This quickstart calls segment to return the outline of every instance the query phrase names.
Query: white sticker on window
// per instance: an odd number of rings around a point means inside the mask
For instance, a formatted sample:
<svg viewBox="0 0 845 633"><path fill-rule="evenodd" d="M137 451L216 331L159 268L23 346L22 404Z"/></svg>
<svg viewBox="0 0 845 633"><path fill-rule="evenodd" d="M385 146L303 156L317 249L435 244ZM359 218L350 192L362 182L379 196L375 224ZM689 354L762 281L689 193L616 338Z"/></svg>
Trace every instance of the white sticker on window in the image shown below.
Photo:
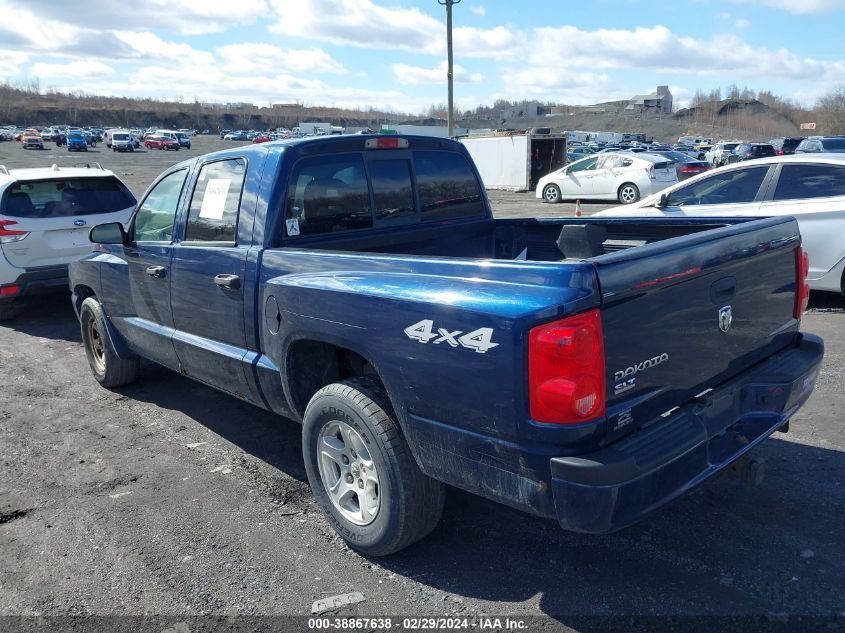
<svg viewBox="0 0 845 633"><path fill-rule="evenodd" d="M300 235L299 220L297 219L286 219L286 230L288 236L296 236Z"/></svg>
<svg viewBox="0 0 845 633"><path fill-rule="evenodd" d="M218 220L222 220L231 180L224 178L222 179L209 179L206 185L202 204L199 217L209 219Z"/></svg>

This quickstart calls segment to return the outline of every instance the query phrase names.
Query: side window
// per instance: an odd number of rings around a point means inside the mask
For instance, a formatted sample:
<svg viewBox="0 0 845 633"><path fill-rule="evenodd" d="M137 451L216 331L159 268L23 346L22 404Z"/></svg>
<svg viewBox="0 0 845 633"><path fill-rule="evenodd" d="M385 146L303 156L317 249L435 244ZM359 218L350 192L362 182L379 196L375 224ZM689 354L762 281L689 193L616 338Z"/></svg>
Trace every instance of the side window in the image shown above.
<svg viewBox="0 0 845 633"><path fill-rule="evenodd" d="M375 214L377 220L389 220L402 217L414 216L416 212L411 179L410 165L408 160L375 160L369 162L368 166L375 200Z"/></svg>
<svg viewBox="0 0 845 633"><path fill-rule="evenodd" d="M342 155L311 157L303 159L296 164L289 184L286 206L286 232L288 236L319 234L336 231L370 228L373 224L366 174L362 157L357 154L340 154Z"/></svg>
<svg viewBox="0 0 845 633"><path fill-rule="evenodd" d="M173 234L173 226L180 196L187 174L187 169L182 169L166 176L154 186L142 203L135 215L133 233L133 238L135 242L156 241L171 242Z"/></svg>
<svg viewBox="0 0 845 633"><path fill-rule="evenodd" d="M186 228L185 241L201 241L235 243L236 231L239 207L246 169L246 161L238 158L207 163L201 167L192 196Z"/></svg>
<svg viewBox="0 0 845 633"><path fill-rule="evenodd" d="M845 167L822 165L787 165L782 166L778 182L774 196L774 200L786 200L838 196L845 196Z"/></svg>
<svg viewBox="0 0 845 633"><path fill-rule="evenodd" d="M753 202L762 183L768 171L768 166L760 166L751 168L726 171L715 174L711 177L678 189L671 194L669 206L686 206L716 204L748 203Z"/></svg>
<svg viewBox="0 0 845 633"><path fill-rule="evenodd" d="M596 169L599 159L605 157L593 157L571 165L568 171L570 173L581 171L593 170Z"/></svg>
<svg viewBox="0 0 845 633"><path fill-rule="evenodd" d="M413 154L414 168L421 206L421 217L423 221L431 221L460 218L477 217L485 214L485 210L482 194L478 180L466 159L461 154L450 151L415 151Z"/></svg>

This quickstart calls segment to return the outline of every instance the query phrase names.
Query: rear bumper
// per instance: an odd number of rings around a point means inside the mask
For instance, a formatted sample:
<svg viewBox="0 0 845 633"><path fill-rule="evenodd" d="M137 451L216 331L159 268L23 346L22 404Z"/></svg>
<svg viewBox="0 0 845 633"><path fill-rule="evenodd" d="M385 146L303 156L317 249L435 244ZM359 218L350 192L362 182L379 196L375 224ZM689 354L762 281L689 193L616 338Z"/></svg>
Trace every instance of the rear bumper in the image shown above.
<svg viewBox="0 0 845 633"><path fill-rule="evenodd" d="M741 375L639 432L600 451L575 457L551 458L551 486L557 518L564 529L590 533L604 533L614 531L635 523L727 467L783 425L805 402L813 390L823 355L823 344L820 338L804 334L800 343L775 355Z"/></svg>
<svg viewBox="0 0 845 633"><path fill-rule="evenodd" d="M812 392L823 356L823 342L816 336L805 334L792 346L777 353L705 395L646 425L643 429L591 454L577 449L582 440L592 443L591 429L582 429L565 443L551 444L534 441L512 441L412 414L404 415L403 428L419 467L432 478L536 515L557 519L564 529L590 533L611 532L635 523L727 467L783 425L802 406ZM603 436L603 426L599 427L592 437Z"/></svg>
<svg viewBox="0 0 845 633"><path fill-rule="evenodd" d="M67 265L53 266L27 269L15 278L10 280L4 279L0 285L4 287L13 286L19 286L20 290L14 295L6 298L11 299L24 296L61 291L67 291L69 282Z"/></svg>

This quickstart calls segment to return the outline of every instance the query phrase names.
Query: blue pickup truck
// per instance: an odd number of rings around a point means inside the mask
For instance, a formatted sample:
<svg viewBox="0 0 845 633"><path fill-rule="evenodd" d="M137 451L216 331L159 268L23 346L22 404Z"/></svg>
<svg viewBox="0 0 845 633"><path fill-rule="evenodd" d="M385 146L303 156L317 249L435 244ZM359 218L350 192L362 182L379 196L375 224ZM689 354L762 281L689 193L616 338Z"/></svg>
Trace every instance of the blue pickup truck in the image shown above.
<svg viewBox="0 0 845 633"><path fill-rule="evenodd" d="M179 163L162 174L147 191L126 228L117 222L94 227L89 235L99 250L70 267L70 285L89 363L97 381L110 389L136 380L141 357L302 424L304 461L315 500L339 534L352 546L371 555L388 555L422 538L438 524L446 483L556 521L569 530L600 534L630 525L722 470L748 460L746 452L787 423L812 392L823 354L823 341L798 329L808 299L807 262L794 219L626 218L494 219L477 171L462 145L446 139L361 135L294 140L226 150Z"/></svg>

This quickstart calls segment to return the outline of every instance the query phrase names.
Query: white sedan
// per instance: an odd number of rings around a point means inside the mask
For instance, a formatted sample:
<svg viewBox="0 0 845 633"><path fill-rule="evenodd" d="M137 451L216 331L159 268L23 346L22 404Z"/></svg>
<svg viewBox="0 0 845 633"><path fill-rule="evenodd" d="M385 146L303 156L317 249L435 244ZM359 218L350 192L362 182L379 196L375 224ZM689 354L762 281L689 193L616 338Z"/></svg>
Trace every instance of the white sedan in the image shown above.
<svg viewBox="0 0 845 633"><path fill-rule="evenodd" d="M617 207L596 213L595 216L657 216L672 217L695 216L757 216L761 217L791 215L798 221L803 246L810 259L808 281L811 289L845 293L845 202L845 157L841 154L804 154L757 159L734 164L692 178L630 206Z"/></svg>
<svg viewBox="0 0 845 633"><path fill-rule="evenodd" d="M623 204L629 204L678 182L674 163L659 155L644 153L604 153L585 157L541 178L536 189L536 197L553 204L566 199L584 199L617 200Z"/></svg>

